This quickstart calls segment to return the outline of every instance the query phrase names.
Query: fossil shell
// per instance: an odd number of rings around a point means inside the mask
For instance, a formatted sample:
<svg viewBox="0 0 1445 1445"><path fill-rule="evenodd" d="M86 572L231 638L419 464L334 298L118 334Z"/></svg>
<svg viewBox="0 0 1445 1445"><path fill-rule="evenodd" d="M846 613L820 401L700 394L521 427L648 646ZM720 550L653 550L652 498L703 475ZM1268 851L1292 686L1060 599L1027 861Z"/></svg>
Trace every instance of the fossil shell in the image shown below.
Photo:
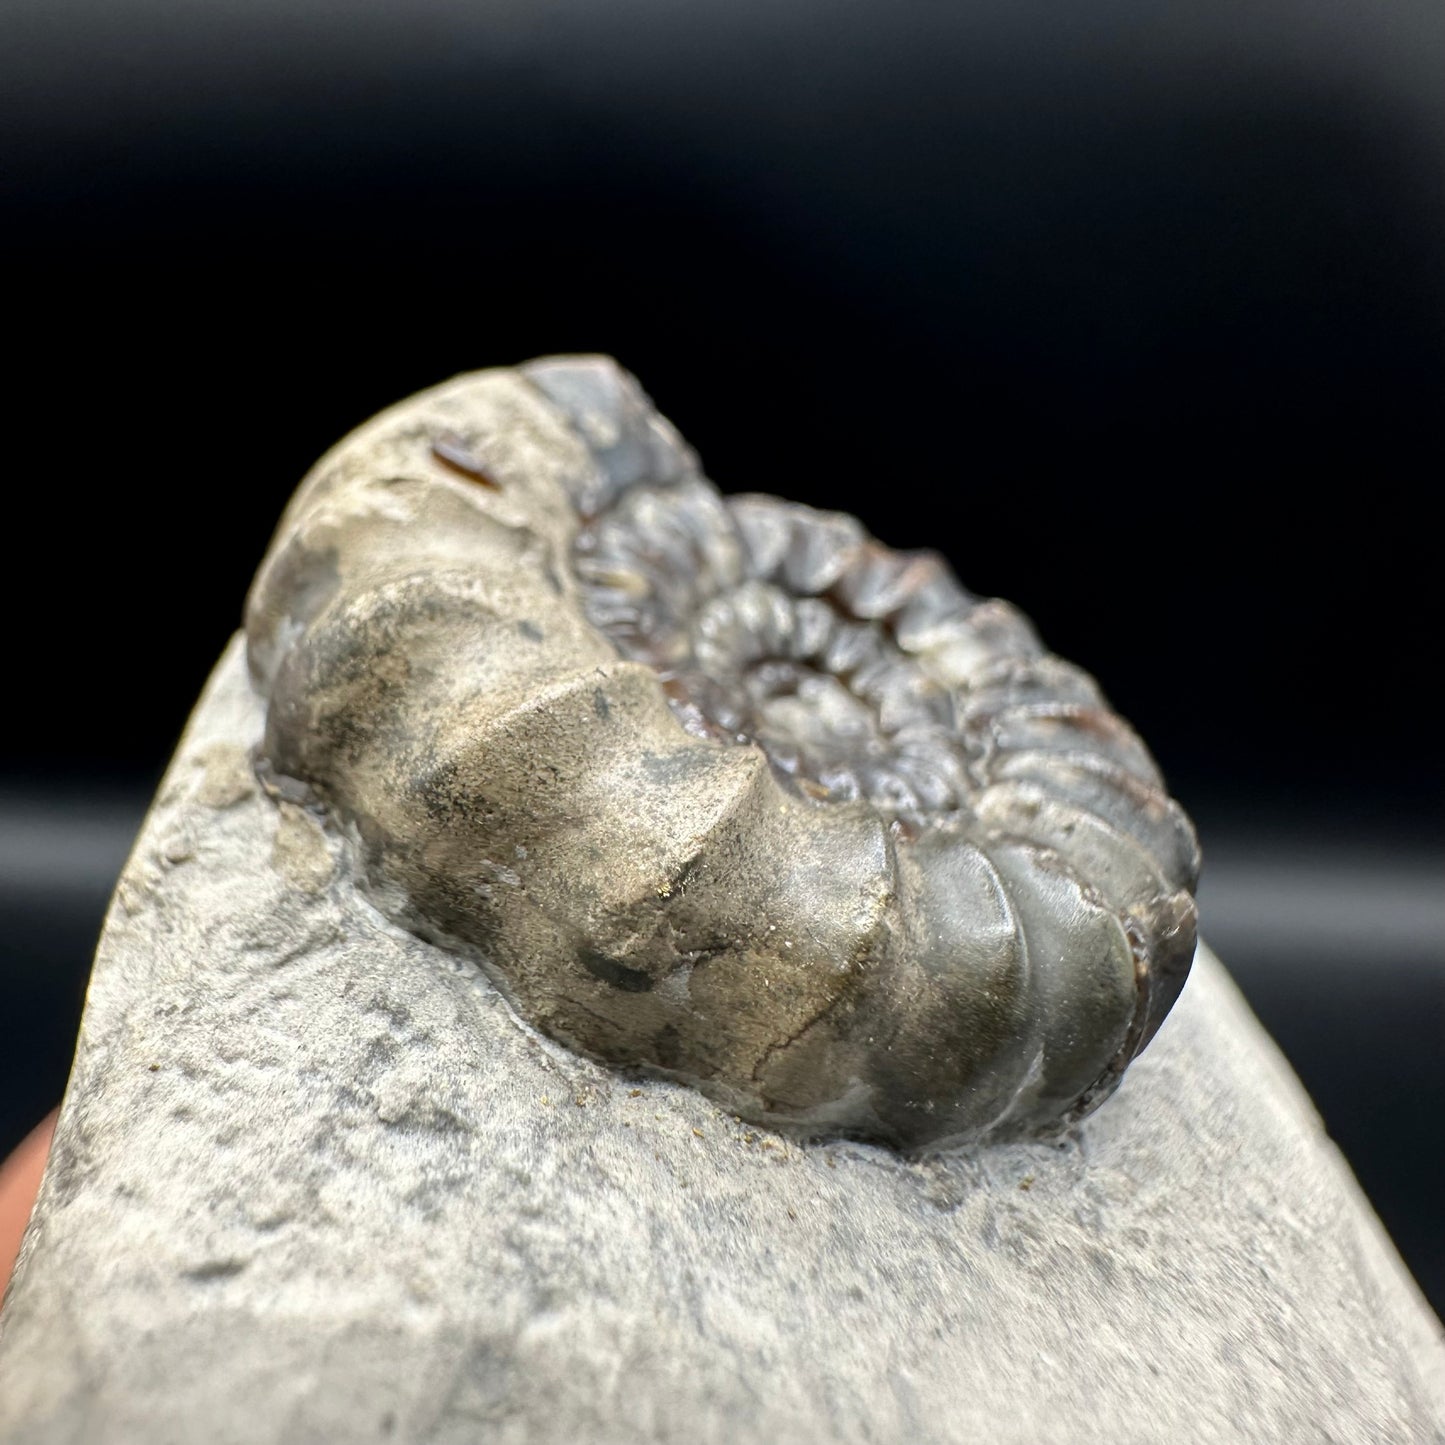
<svg viewBox="0 0 1445 1445"><path fill-rule="evenodd" d="M253 677L269 703L263 762L281 795L312 800L353 836L372 896L412 929L476 956L526 1019L563 1042L615 1063L688 1079L746 1117L808 1133L845 1133L911 1147L1055 1128L1104 1099L1178 996L1194 952L1197 843L1144 747L1081 670L1047 653L1017 609L967 594L936 555L894 553L851 519L762 496L721 497L630 376L605 358L558 358L459 378L379 415L321 460L292 502L248 600L247 631Z"/></svg>

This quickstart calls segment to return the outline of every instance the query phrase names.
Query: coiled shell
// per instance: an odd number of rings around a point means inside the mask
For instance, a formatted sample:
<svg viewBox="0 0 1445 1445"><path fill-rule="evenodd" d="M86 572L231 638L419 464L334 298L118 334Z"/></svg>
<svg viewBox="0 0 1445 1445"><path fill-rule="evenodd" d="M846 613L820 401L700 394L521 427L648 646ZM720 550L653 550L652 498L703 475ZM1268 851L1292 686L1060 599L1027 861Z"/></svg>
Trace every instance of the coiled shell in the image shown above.
<svg viewBox="0 0 1445 1445"><path fill-rule="evenodd" d="M248 600L247 635L254 679L269 701L264 763L282 788L303 788L354 835L374 896L415 930L473 951L530 1023L602 1059L690 1080L747 1117L809 1133L841 1132L911 1147L1056 1128L1105 1098L1177 997L1194 951L1196 839L1144 748L1082 671L1047 653L1014 607L969 596L935 555L891 553L848 518L762 497L721 497L630 377L606 359L578 357L465 376L384 412L324 457L293 499Z"/></svg>

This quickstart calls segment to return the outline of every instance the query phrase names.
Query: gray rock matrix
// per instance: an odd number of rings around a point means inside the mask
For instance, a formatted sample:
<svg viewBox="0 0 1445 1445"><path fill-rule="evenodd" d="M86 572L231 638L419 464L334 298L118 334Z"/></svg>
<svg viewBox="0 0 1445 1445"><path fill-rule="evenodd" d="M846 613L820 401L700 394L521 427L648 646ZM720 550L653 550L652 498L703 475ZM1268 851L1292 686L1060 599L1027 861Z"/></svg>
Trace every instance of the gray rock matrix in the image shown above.
<svg viewBox="0 0 1445 1445"><path fill-rule="evenodd" d="M1439 1331L1291 1075L1207 950L1176 1008L1110 1103L1058 1143L1009 1143L911 1161L863 1144L802 1145L744 1123L687 1086L631 1079L564 1050L518 1021L478 969L388 923L353 885L341 847L304 811L261 794L250 761L263 724L237 640L207 690L126 868L103 937L51 1164L0 1323L0 1441L10 1442L837 1442L1419 1442L1445 1439L1445 1353Z"/></svg>

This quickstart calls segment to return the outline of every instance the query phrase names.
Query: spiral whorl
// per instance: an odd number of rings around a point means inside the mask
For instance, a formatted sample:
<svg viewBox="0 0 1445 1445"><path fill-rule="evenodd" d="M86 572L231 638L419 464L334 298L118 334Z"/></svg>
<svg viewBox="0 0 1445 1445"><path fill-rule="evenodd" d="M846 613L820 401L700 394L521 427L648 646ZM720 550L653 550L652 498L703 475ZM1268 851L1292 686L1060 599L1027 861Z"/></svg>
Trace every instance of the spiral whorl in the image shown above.
<svg viewBox="0 0 1445 1445"><path fill-rule="evenodd" d="M1177 996L1193 951L1197 846L1147 752L1084 673L1048 653L1014 607L970 596L936 555L891 552L849 518L761 496L721 497L629 376L604 358L559 358L458 379L384 413L324 458L293 501L254 589L247 621L254 676L269 699L266 766L347 828L373 895L409 927L474 954L528 1020L570 1044L620 1064L686 1078L748 1116L808 1133L848 1132L910 1147L1056 1127L1104 1098Z"/></svg>

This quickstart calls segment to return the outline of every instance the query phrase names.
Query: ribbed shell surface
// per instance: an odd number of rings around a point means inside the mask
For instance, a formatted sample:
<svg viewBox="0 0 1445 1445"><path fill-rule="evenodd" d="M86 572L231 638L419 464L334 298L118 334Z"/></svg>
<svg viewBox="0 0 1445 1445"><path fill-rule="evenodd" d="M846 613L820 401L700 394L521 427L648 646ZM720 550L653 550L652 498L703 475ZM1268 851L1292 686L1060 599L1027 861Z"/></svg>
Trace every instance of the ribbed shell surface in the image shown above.
<svg viewBox="0 0 1445 1445"><path fill-rule="evenodd" d="M397 921L478 961L531 1025L611 1063L688 1079L744 1116L810 1134L845 1133L911 1148L1056 1128L1104 1099L1177 997L1194 951L1195 836L1138 738L1109 709L1089 676L1046 651L1018 610L965 593L936 555L890 552L850 518L764 497L721 497L628 374L604 358L579 356L466 375L381 413L319 462L290 505L250 595L246 625L253 678L269 702L262 768L274 790L322 809L354 842L365 887Z"/></svg>

